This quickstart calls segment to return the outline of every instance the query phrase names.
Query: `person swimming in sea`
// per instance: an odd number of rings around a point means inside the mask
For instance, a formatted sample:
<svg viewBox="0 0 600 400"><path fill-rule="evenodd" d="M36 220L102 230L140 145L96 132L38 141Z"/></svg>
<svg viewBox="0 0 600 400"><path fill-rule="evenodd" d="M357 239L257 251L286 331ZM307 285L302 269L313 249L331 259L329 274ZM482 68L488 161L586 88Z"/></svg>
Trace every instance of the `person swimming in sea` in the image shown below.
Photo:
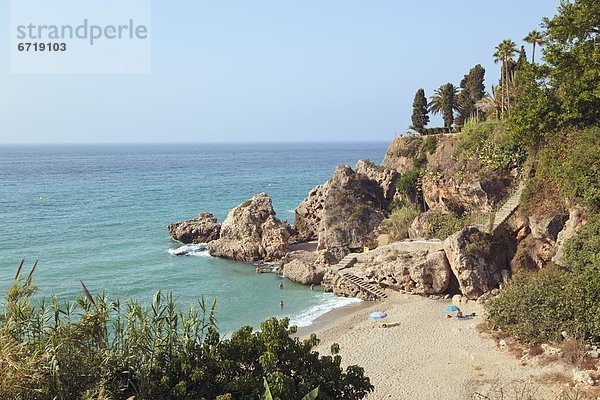
<svg viewBox="0 0 600 400"><path fill-rule="evenodd" d="M284 307L284 303L281 299L280 304L280 308L283 309Z"/></svg>

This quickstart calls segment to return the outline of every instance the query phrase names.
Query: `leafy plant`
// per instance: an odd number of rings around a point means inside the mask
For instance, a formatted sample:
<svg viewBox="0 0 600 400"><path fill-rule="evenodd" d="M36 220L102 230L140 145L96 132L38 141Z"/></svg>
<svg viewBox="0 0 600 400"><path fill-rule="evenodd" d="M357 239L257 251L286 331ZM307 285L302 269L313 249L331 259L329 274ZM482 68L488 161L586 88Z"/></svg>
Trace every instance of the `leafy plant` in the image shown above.
<svg viewBox="0 0 600 400"><path fill-rule="evenodd" d="M399 191L404 192L414 191L416 189L416 185L420 175L421 171L418 167L408 171L400 176L396 182L396 187Z"/></svg>
<svg viewBox="0 0 600 400"><path fill-rule="evenodd" d="M390 238L394 241L405 239L408 237L408 230L413 221L419 214L419 209L415 206L407 204L394 209L388 218L385 219L382 224L382 229L385 233L389 234Z"/></svg>

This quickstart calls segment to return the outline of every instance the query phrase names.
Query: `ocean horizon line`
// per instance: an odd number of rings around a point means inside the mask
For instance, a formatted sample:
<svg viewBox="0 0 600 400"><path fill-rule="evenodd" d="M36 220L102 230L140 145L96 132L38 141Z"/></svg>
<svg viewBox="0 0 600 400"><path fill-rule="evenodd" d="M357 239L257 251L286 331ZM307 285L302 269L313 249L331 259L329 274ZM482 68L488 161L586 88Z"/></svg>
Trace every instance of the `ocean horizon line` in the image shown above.
<svg viewBox="0 0 600 400"><path fill-rule="evenodd" d="M134 146L139 145L143 146L178 145L243 145L266 144L321 144L332 144L345 143L349 144L372 143L389 143L394 137L386 139L360 140L308 140L304 141L300 140L278 141L269 140L261 141L196 141L144 142L48 142L32 143L26 142L0 143L0 147L6 147L63 146L118 146L127 145Z"/></svg>

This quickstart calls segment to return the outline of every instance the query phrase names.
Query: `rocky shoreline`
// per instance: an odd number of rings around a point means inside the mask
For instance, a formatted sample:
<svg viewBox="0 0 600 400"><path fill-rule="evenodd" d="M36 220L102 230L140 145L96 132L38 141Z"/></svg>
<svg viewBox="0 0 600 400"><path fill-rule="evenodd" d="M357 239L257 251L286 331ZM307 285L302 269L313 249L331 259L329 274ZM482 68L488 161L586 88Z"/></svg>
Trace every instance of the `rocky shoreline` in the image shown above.
<svg viewBox="0 0 600 400"><path fill-rule="evenodd" d="M574 207L570 213L544 214L522 210L518 205L519 188L526 176L522 171L501 169L478 171L466 157L456 157L459 140L457 136L439 136L434 151L422 152L423 138L418 136L395 138L390 145L381 166L365 160L359 160L355 167L338 166L328 181L312 189L295 210L295 219L292 225L277 218L268 194L260 193L231 210L221 224L211 213L203 212L193 219L168 225L170 236L183 243L206 243L211 256L247 262L273 262L277 272L296 282L307 285L322 285L325 290L340 296L357 297L368 300L383 299L386 290L429 296L446 297L460 295L467 299L484 301L507 281L518 266L526 265L538 269L550 262L559 262L565 242L585 220L585 212ZM410 203L422 210L407 230L409 239L381 244L383 222L397 205ZM428 233L440 215L469 215L472 222L445 237L431 238ZM404 187L398 183L414 172L419 165L418 185ZM316 249L296 249L299 244L316 243Z"/></svg>

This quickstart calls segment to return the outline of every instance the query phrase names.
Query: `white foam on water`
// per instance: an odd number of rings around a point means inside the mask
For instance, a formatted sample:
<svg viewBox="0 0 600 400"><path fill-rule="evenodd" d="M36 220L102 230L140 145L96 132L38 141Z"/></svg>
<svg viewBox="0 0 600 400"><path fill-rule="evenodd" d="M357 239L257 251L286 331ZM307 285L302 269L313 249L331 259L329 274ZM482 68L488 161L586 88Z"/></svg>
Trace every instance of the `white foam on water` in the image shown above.
<svg viewBox="0 0 600 400"><path fill-rule="evenodd" d="M295 210L293 209L288 209L287 212L291 214L294 214L295 212Z"/></svg>
<svg viewBox="0 0 600 400"><path fill-rule="evenodd" d="M330 293L323 293L322 296L323 300L322 303L311 307L305 311L302 312L298 315L290 319L290 324L300 327L305 327L310 325L319 317L337 308L343 307L348 305L362 302L362 300L358 298L352 298L338 297Z"/></svg>
<svg viewBox="0 0 600 400"><path fill-rule="evenodd" d="M178 256L193 256L206 257L210 257L206 243L201 243L197 244L187 244L179 247L175 249L168 249L168 251L171 255Z"/></svg>

